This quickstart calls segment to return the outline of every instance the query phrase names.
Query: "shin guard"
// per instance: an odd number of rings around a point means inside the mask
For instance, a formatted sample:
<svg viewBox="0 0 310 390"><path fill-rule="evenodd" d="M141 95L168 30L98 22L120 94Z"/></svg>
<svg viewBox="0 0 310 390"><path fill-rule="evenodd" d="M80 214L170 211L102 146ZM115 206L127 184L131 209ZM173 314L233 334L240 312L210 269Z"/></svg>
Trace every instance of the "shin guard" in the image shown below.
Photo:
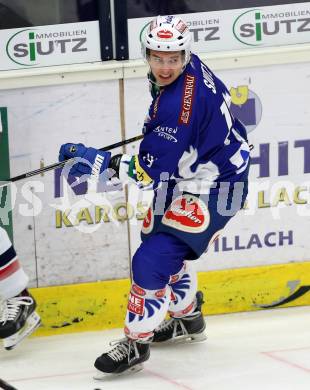
<svg viewBox="0 0 310 390"><path fill-rule="evenodd" d="M151 290L143 289L136 284L132 284L128 304L125 325L125 334L132 339L144 341L150 339L153 335L153 331L164 319L168 310L170 299L171 291L169 286L160 290Z"/></svg>
<svg viewBox="0 0 310 390"><path fill-rule="evenodd" d="M171 288L171 301L169 307L169 312L172 317L177 318L185 317L191 315L195 311L197 304L196 300L197 284L197 274L191 261L187 261L179 272L175 275L171 276L169 284Z"/></svg>

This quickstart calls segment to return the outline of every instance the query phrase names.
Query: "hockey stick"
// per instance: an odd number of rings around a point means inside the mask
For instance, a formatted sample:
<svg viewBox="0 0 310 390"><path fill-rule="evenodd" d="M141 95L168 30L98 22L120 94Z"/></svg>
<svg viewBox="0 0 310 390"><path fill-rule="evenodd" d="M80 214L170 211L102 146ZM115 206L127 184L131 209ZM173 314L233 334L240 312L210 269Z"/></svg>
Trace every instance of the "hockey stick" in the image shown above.
<svg viewBox="0 0 310 390"><path fill-rule="evenodd" d="M57 168L63 167L66 163L74 161L74 158L61 162L55 163L45 167L16 176L7 180L7 181L0 183L0 187L3 187L9 185L10 183L25 179L48 171L53 170ZM144 136L143 135L139 135L128 139L123 141L118 142L104 147L98 150L103 151L108 151L128 144L137 141L141 140Z"/></svg>
<svg viewBox="0 0 310 390"><path fill-rule="evenodd" d="M17 389L1 379L0 380L0 389L7 390L17 390Z"/></svg>

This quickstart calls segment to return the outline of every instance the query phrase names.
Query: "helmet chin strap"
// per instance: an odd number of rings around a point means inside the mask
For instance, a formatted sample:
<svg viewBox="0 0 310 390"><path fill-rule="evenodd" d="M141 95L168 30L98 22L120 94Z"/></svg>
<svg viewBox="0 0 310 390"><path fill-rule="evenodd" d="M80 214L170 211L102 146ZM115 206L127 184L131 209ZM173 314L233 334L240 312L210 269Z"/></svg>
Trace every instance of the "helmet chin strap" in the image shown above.
<svg viewBox="0 0 310 390"><path fill-rule="evenodd" d="M164 87L164 85L159 84L156 80L156 79L151 70L151 68L148 73L148 78L149 82L156 86L157 87Z"/></svg>

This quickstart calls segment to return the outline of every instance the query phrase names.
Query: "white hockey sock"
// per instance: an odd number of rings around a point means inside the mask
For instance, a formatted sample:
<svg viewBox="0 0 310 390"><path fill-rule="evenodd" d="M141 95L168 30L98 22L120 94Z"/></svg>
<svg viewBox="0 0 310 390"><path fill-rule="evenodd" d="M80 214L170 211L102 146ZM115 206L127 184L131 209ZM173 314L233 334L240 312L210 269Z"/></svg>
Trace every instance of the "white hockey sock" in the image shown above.
<svg viewBox="0 0 310 390"><path fill-rule="evenodd" d="M179 318L189 316L195 311L196 307L197 278L197 274L191 261L185 261L184 265L180 271L175 275L171 276L169 284L171 288L171 301L169 307L169 312L172 317Z"/></svg>
<svg viewBox="0 0 310 390"><path fill-rule="evenodd" d="M150 339L153 335L154 330L164 319L168 310L171 291L169 286L160 290L151 290L143 289L135 284L132 284L129 299L125 324L125 334L132 339L138 339L142 341Z"/></svg>
<svg viewBox="0 0 310 390"><path fill-rule="evenodd" d="M15 251L9 238L5 230L0 227L0 297L4 300L13 297L17 295L26 288L29 280L22 267L16 255Z"/></svg>

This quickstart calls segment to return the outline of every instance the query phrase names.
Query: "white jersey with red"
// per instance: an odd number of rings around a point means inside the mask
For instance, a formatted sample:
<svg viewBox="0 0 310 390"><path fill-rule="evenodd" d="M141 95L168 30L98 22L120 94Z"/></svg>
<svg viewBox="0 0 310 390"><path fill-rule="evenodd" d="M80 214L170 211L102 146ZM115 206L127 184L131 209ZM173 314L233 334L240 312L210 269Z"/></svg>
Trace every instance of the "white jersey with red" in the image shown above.
<svg viewBox="0 0 310 390"><path fill-rule="evenodd" d="M27 287L28 281L28 277L25 273L18 259L14 248L10 240L6 231L0 226L0 299L6 300L17 295Z"/></svg>

